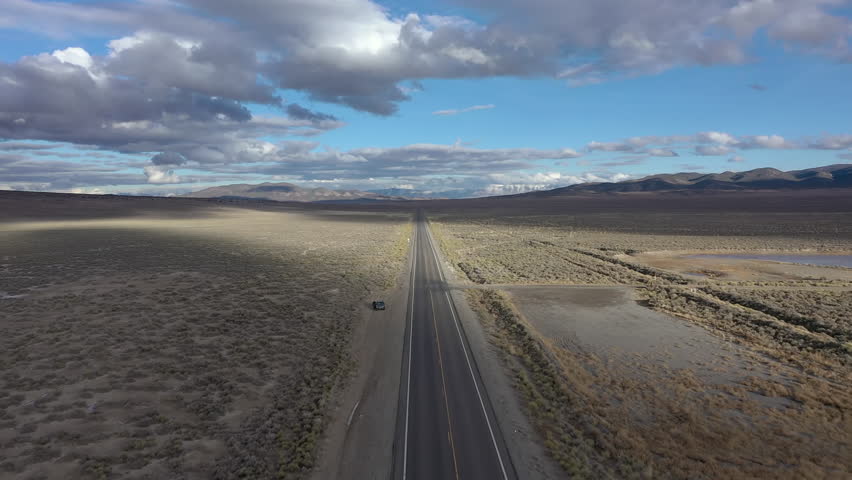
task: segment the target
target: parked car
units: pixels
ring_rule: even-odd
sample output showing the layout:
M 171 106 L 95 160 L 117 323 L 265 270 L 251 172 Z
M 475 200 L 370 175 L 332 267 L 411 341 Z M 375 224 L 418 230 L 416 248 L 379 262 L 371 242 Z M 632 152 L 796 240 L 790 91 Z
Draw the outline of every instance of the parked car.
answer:
M 372 304 L 372 308 L 375 310 L 385 310 L 386 306 L 384 301 L 378 300 L 380 301 L 373 301 Z

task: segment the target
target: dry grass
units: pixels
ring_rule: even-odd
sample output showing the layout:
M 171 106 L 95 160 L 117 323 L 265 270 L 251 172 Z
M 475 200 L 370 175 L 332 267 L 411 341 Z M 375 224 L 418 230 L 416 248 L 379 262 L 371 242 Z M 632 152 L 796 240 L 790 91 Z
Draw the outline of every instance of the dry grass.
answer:
M 838 291 L 809 289 L 760 289 L 741 287 L 722 286 L 715 289 L 720 295 L 728 294 L 740 304 L 749 304 L 776 317 L 800 324 L 804 328 L 829 335 L 841 342 L 849 342 L 852 338 L 852 294 L 848 291 Z
M 345 352 L 351 326 L 370 293 L 388 287 L 402 268 L 407 215 L 263 213 L 244 210 L 223 210 L 190 219 L 141 218 L 0 224 L 0 326 L 0 405 L 0 473 L 17 478 L 296 478 L 311 469 L 330 394 L 351 366 Z
M 640 360 L 625 364 L 573 349 L 562 348 L 539 334 L 520 316 L 505 295 L 489 290 L 472 290 L 468 292 L 495 344 L 502 348 L 530 418 L 552 456 L 572 478 L 745 478 L 844 478 L 852 471 L 848 454 L 852 395 L 847 384 L 831 382 L 775 364 L 768 364 L 769 376 L 752 376 L 735 383 L 707 384 L 687 369 L 673 371 L 657 368 Z
M 852 240 L 834 236 L 834 231 L 819 217 L 812 221 L 808 235 L 777 236 L 778 225 L 760 223 L 757 217 L 746 227 L 747 217 L 729 219 L 729 215 L 701 216 L 717 227 L 725 220 L 728 231 L 752 231 L 754 236 L 707 236 L 698 228 L 695 235 L 637 233 L 623 233 L 624 225 L 614 224 L 611 232 L 581 229 L 583 222 L 571 223 L 584 217 L 564 216 L 470 218 L 444 215 L 433 218 L 432 224 L 442 248 L 452 263 L 474 283 L 493 284 L 637 285 L 650 304 L 661 311 L 699 319 L 707 326 L 757 342 L 769 349 L 780 347 L 837 354 L 840 362 L 848 362 L 848 344 L 852 329 L 846 318 L 852 318 L 852 305 L 843 301 L 834 302 L 833 307 L 805 308 L 806 312 L 796 312 L 787 305 L 781 308 L 761 292 L 751 294 L 739 287 L 759 285 L 754 282 L 730 282 L 720 279 L 691 277 L 645 264 L 629 255 L 649 250 L 683 249 L 692 251 L 709 250 L 753 251 L 761 249 L 823 251 L 852 251 Z M 852 273 L 840 279 L 789 280 L 771 283 L 781 291 L 786 288 L 808 291 L 812 288 L 834 286 L 841 288 L 840 296 L 847 295 L 852 287 Z M 683 230 L 682 225 L 669 225 L 669 216 L 648 216 L 645 227 L 650 232 Z M 788 223 L 799 217 L 790 216 Z
M 756 282 L 726 281 L 722 278 L 694 278 L 638 261 L 633 255 L 653 251 L 772 251 L 849 252 L 852 248 L 848 215 L 721 214 L 683 215 L 651 214 L 552 215 L 513 217 L 479 215 L 472 217 L 456 213 L 431 216 L 434 233 L 450 262 L 474 284 L 630 285 L 647 306 L 700 326 L 745 350 L 753 360 L 755 374 L 732 383 L 714 384 L 697 377 L 690 368 L 661 370 L 641 357 L 630 361 L 593 354 L 543 336 L 519 315 L 507 298 L 495 292 L 478 290 L 469 293 L 494 341 L 504 352 L 530 416 L 554 458 L 572 475 L 581 478 L 843 478 L 852 474 L 849 460 L 852 401 L 851 343 L 852 277 L 833 271 L 831 278 L 790 278 Z

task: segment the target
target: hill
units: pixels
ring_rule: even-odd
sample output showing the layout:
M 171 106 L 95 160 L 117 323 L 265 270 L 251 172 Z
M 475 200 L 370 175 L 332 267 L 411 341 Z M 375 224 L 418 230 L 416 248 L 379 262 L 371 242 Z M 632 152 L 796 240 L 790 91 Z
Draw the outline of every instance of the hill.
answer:
M 688 191 L 740 191 L 763 190 L 790 190 L 836 188 L 852 188 L 852 164 L 837 164 L 828 166 L 786 172 L 772 168 L 761 168 L 743 172 L 728 171 L 721 173 L 708 174 L 692 172 L 671 174 L 658 174 L 635 180 L 630 180 L 614 183 L 584 183 L 550 190 L 530 192 L 509 197 L 543 197 L 582 194 L 642 192 Z

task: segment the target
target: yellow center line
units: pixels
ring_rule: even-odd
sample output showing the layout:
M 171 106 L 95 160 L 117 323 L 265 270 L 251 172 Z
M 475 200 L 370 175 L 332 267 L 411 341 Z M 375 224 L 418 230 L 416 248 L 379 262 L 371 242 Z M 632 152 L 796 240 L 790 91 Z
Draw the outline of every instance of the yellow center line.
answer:
M 448 433 L 453 459 L 456 480 L 459 480 L 459 475 L 456 454 L 454 446 L 454 442 L 450 412 L 447 395 L 447 391 L 445 377 L 442 360 L 441 348 L 437 325 L 434 302 L 431 290 L 429 290 L 430 302 L 433 315 L 433 323 L 435 330 L 439 364 L 442 379 L 443 393 L 447 415 L 449 432 Z

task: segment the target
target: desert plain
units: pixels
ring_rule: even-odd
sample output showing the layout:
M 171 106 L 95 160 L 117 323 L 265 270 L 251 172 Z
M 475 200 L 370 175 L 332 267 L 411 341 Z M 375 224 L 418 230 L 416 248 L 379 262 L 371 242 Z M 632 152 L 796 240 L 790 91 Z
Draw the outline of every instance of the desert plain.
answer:
M 185 201 L 176 207 L 164 200 L 68 199 L 59 205 L 28 198 L 28 208 L 4 199 L 2 210 L 6 216 L 0 224 L 0 391 L 0 478 L 297 478 L 311 471 L 331 394 L 353 368 L 345 349 L 352 326 L 361 315 L 371 294 L 391 286 L 404 259 L 408 215 L 342 212 L 266 211 L 205 202 Z
M 735 255 L 849 256 L 852 252 L 852 201 L 835 192 L 706 197 L 622 196 L 535 201 L 488 200 L 315 206 L 281 203 L 4 193 L 0 204 L 0 478 L 310 478 L 331 458 L 329 435 L 344 435 L 351 410 L 339 400 L 364 367 L 352 343 L 372 300 L 398 288 L 407 271 L 412 213 L 420 208 L 426 215 L 454 289 L 467 299 L 494 357 L 534 434 L 529 439 L 545 451 L 556 478 L 849 478 L 852 473 L 852 268 L 744 258 Z M 377 334 L 369 342 L 397 341 Z
M 561 209 L 504 208 L 498 214 L 468 210 L 445 211 L 431 216 L 434 231 L 460 279 L 457 288 L 464 289 L 523 400 L 523 409 L 567 478 L 848 478 L 852 473 L 852 386 L 852 321 L 852 269 L 841 265 L 852 257 L 852 218 L 842 205 L 804 206 L 800 211 L 775 203 L 779 196 L 753 197 L 734 209 L 736 195 L 716 198 L 679 198 L 680 206 L 662 209 L 653 197 L 633 197 L 645 205 L 584 213 L 577 202 L 564 201 Z M 801 264 L 775 261 L 799 257 Z

